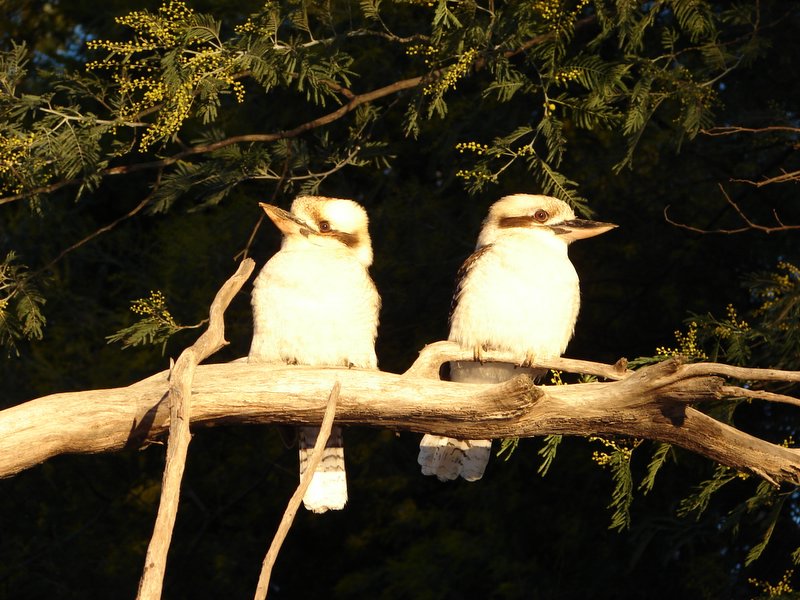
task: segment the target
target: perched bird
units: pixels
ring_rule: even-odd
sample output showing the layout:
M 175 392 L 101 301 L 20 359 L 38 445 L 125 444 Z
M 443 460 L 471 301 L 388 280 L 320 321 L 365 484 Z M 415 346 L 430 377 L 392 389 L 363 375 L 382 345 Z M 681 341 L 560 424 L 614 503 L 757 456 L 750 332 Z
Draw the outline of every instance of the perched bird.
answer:
M 380 298 L 368 271 L 373 259 L 366 211 L 357 203 L 348 199 L 302 196 L 295 199 L 289 212 L 268 204 L 260 204 L 283 235 L 281 248 L 266 264 L 255 280 L 252 296 L 254 331 L 248 362 L 378 368 L 374 346 L 377 333 Z M 347 491 L 341 427 L 334 427 L 319 466 L 304 497 L 304 506 L 314 512 L 342 509 L 347 501 Z M 320 428 L 300 427 L 298 434 L 301 477 Z
M 536 378 L 547 372 L 523 367 L 538 359 L 543 360 L 561 356 L 572 336 L 580 305 L 578 276 L 567 254 L 568 245 L 573 241 L 599 235 L 617 226 L 613 224 L 577 219 L 568 204 L 555 198 L 541 195 L 516 194 L 501 198 L 491 206 L 479 235 L 476 250 L 460 268 L 451 311 L 449 340 L 473 351 L 475 361 L 454 361 L 450 363 L 451 381 L 472 383 L 498 383 L 525 372 Z M 425 475 L 435 475 L 443 482 L 460 476 L 469 481 L 480 479 L 489 460 L 492 440 L 461 440 L 426 434 L 421 443 L 418 461 Z M 514 353 L 516 363 L 480 363 L 482 350 L 499 350 Z

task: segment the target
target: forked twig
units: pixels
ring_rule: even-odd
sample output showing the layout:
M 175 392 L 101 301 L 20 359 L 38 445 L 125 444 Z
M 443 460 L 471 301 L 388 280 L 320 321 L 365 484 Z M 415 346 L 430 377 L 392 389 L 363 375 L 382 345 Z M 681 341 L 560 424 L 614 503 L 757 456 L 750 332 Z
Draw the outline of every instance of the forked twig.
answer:
M 153 533 L 148 548 L 136 600 L 156 600 L 161 597 L 167 557 L 178 509 L 181 483 L 191 436 L 189 427 L 191 415 L 190 399 L 195 369 L 200 362 L 228 343 L 224 338 L 224 311 L 253 271 L 255 264 L 250 258 L 241 262 L 237 271 L 219 290 L 210 308 L 209 327 L 192 346 L 184 350 L 179 357 L 170 375 L 170 385 L 166 397 L 170 405 L 170 422 L 167 452 L 160 502 Z

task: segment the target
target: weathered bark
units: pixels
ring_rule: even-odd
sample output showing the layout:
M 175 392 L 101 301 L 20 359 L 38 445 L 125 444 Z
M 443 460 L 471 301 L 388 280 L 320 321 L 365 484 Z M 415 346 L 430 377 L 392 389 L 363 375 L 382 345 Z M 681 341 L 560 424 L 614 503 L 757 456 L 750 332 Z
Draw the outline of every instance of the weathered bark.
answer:
M 209 325 L 207 329 L 193 345 L 182 352 L 171 371 L 167 400 L 170 410 L 170 421 L 165 470 L 163 475 L 160 502 L 153 533 L 146 553 L 144 566 L 137 595 L 138 600 L 156 600 L 161 598 L 167 558 L 179 504 L 181 483 L 191 437 L 190 429 L 192 385 L 197 365 L 228 343 L 224 336 L 224 313 L 233 298 L 250 276 L 255 266 L 253 259 L 246 259 L 241 262 L 237 271 L 218 292 L 210 308 Z
M 470 355 L 447 341 L 426 346 L 415 365 L 404 375 L 356 369 L 256 365 L 240 362 L 197 366 L 191 397 L 193 426 L 278 423 L 315 425 L 321 422 L 329 393 L 337 379 L 342 385 L 337 408 L 336 424 L 369 426 L 438 434 L 459 438 L 494 438 L 556 434 L 589 435 L 615 434 L 669 442 L 776 483 L 783 481 L 800 484 L 800 451 L 766 442 L 719 422 L 695 409 L 692 404 L 738 396 L 737 388 L 727 385 L 722 377 L 755 380 L 800 381 L 800 372 L 748 369 L 709 363 L 683 364 L 673 359 L 630 373 L 621 362 L 614 366 L 558 358 L 535 366 L 600 374 L 615 381 L 557 386 L 537 386 L 525 375 L 499 385 L 460 384 L 433 379 L 443 361 L 470 359 Z M 139 446 L 164 433 L 169 425 L 169 411 L 164 401 L 168 385 L 166 371 L 127 387 L 50 395 L 0 412 L 0 476 L 10 476 L 58 454 L 103 452 Z M 504 353 L 487 353 L 484 359 L 509 361 Z M 799 402 L 794 398 L 776 395 L 768 401 Z

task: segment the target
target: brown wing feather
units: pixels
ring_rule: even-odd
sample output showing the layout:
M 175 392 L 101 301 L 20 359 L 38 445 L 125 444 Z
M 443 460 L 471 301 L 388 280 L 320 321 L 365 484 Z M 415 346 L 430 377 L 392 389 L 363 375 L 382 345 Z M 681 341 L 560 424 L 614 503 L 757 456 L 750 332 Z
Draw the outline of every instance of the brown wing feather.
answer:
M 492 246 L 490 243 L 478 249 L 469 256 L 460 267 L 456 275 L 456 283 L 454 293 L 451 302 L 449 314 L 449 322 L 452 322 L 452 317 L 461 295 L 464 281 L 472 268 Z

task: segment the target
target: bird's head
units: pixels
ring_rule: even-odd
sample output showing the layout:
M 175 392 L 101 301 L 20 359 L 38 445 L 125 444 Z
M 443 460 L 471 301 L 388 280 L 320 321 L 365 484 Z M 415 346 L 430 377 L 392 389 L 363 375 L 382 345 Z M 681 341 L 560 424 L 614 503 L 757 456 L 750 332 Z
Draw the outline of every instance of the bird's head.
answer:
M 490 207 L 488 215 L 484 221 L 478 240 L 478 248 L 493 243 L 503 237 L 511 235 L 520 236 L 543 236 L 550 239 L 560 240 L 566 245 L 576 240 L 588 238 L 608 231 L 618 226 L 614 224 L 576 218 L 574 211 L 568 204 L 556 198 L 542 195 L 516 194 L 502 197 Z
M 368 230 L 368 217 L 363 207 L 356 202 L 348 199 L 331 198 L 316 196 L 300 196 L 295 199 L 289 212 L 270 204 L 260 203 L 265 212 L 284 235 L 282 248 L 320 247 L 350 253 L 366 267 L 371 265 L 373 258 L 371 242 Z

